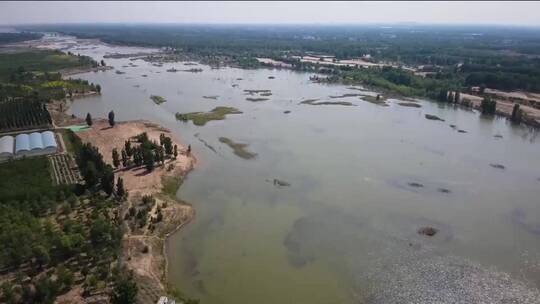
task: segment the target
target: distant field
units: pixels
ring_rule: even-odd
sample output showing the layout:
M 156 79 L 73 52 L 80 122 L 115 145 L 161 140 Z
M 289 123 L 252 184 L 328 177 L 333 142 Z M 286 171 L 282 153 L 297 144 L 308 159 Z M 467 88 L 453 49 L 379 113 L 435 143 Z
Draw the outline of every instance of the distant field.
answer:
M 92 61 L 89 57 L 69 55 L 58 51 L 40 50 L 36 50 L 34 51 L 6 54 L 0 54 L 0 80 L 7 81 L 11 73 L 21 67 L 28 71 L 51 72 L 71 68 L 88 67 L 92 65 Z

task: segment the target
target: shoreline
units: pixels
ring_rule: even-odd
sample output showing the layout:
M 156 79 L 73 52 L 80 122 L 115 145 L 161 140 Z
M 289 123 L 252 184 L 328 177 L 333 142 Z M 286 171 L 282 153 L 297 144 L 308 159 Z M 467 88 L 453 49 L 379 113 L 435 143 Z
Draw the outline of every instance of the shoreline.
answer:
M 153 133 L 154 140 L 157 133 L 166 133 L 180 149 L 178 158 L 185 157 L 190 163 L 186 166 L 176 166 L 173 170 L 158 173 L 159 180 L 146 181 L 144 187 L 131 186 L 125 180 L 125 187 L 129 194 L 127 199 L 117 208 L 124 216 L 129 206 L 138 196 L 150 194 L 155 196 L 157 202 L 167 202 L 169 211 L 163 213 L 163 223 L 168 223 L 162 230 L 158 229 L 150 234 L 139 234 L 126 231 L 122 238 L 122 255 L 119 263 L 125 263 L 129 268 L 138 273 L 135 277 L 136 282 L 142 286 L 148 286 L 159 291 L 162 296 L 168 294 L 170 284 L 168 280 L 169 272 L 169 258 L 167 254 L 167 244 L 171 236 L 193 221 L 196 214 L 195 209 L 189 204 L 174 196 L 163 192 L 162 185 L 164 178 L 171 177 L 177 178 L 181 181 L 194 169 L 197 163 L 197 158 L 191 153 L 188 157 L 182 152 L 185 148 L 180 139 L 175 136 L 170 130 L 154 122 L 146 120 L 131 120 L 117 122 L 114 127 L 115 129 L 136 125 L 140 126 L 140 131 Z M 53 101 L 48 107 L 53 119 L 53 127 L 59 127 L 77 123 L 85 123 L 83 118 L 69 116 L 67 112 L 75 99 L 82 98 L 89 96 L 100 95 L 96 92 L 89 92 L 85 94 L 75 95 L 71 98 Z M 163 244 L 157 248 L 153 248 L 146 255 L 145 260 L 147 272 L 142 271 L 133 260 L 130 254 L 136 250 L 139 242 L 148 247 L 154 247 L 151 239 L 156 239 Z M 90 129 L 95 130 L 99 133 L 106 132 L 108 125 L 107 119 L 96 118 Z M 107 163 L 112 163 L 110 151 L 94 141 L 93 144 L 99 148 Z M 71 70 L 68 74 L 62 72 L 62 77 L 100 70 L 95 68 Z M 116 178 L 138 169 L 134 168 L 115 169 Z M 103 139 L 103 134 L 91 136 L 93 140 L 84 139 L 83 132 L 76 133 L 78 137 L 85 142 Z M 123 144 L 124 140 L 106 140 L 102 142 L 119 142 Z M 150 295 L 144 294 L 146 289 L 141 288 L 142 297 Z M 169 162 L 162 166 L 159 171 L 163 171 L 165 166 L 172 164 Z M 180 183 L 175 192 L 181 187 Z

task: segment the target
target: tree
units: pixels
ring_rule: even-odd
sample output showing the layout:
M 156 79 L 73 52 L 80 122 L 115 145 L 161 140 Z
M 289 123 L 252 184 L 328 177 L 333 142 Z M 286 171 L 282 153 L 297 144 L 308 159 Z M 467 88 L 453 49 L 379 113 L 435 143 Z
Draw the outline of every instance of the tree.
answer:
M 83 169 L 85 170 L 81 170 L 82 174 L 87 186 L 91 187 L 97 184 L 99 180 L 99 174 L 95 165 L 93 161 L 88 161 L 86 164 L 86 168 Z
M 125 149 L 122 149 L 121 152 L 122 163 L 123 167 L 126 167 L 128 164 L 128 160 L 129 160 L 126 152 Z
M 178 148 L 176 144 L 174 146 L 173 156 L 174 154 L 174 159 L 176 159 L 178 155 Z
M 61 290 L 65 291 L 69 289 L 72 285 L 74 281 L 74 276 L 72 272 L 70 270 L 63 266 L 59 266 L 56 271 L 57 275 L 57 282 L 60 286 Z
M 97 92 L 100 93 L 101 93 L 101 87 L 98 83 L 95 87 Z
M 173 154 L 173 148 L 172 141 L 170 137 L 164 137 L 162 145 L 163 145 L 165 150 L 165 154 L 167 154 L 169 156 Z
M 136 297 L 138 289 L 136 284 L 131 277 L 127 278 L 125 277 L 121 277 L 116 281 L 115 285 L 111 299 L 111 303 L 116 304 L 132 304 L 136 302 Z
M 520 123 L 522 119 L 522 115 L 523 113 L 521 109 L 520 110 L 520 105 L 516 103 L 514 105 L 511 117 L 511 121 L 516 123 Z
M 123 179 L 120 177 L 119 176 L 117 182 L 116 186 L 117 190 L 116 189 L 116 194 L 120 197 L 124 197 L 125 193 L 126 194 L 123 183 Z
M 496 101 L 492 100 L 488 97 L 484 97 L 484 98 L 481 103 L 481 110 L 482 114 L 491 115 L 495 114 L 496 112 Z
M 165 158 L 164 151 L 163 147 L 159 146 L 156 150 L 156 160 L 161 163 L 164 164 Z
M 113 111 L 111 110 L 108 115 L 108 120 L 111 127 L 114 127 L 115 123 L 115 115 Z
M 149 149 L 144 149 L 142 153 L 143 159 L 143 163 L 145 164 L 146 168 L 148 171 L 152 171 L 154 168 L 155 157 L 153 151 Z
M 125 150 L 128 157 L 130 157 L 134 154 L 133 153 L 130 140 L 126 140 L 128 141 L 125 141 Z
M 40 245 L 37 245 L 33 247 L 32 252 L 33 250 L 33 255 L 36 259 L 36 261 L 41 269 L 42 267 L 50 262 L 50 257 L 49 252 L 44 246 Z
M 106 64 L 104 60 L 101 60 L 101 66 L 106 66 Z
M 111 195 L 114 189 L 114 175 L 112 167 L 108 164 L 103 171 L 103 175 L 101 179 L 101 186 L 104 191 L 109 195 Z
M 86 122 L 88 126 L 92 126 L 93 123 L 91 114 L 89 113 L 87 113 L 86 120 Z
M 449 103 L 453 103 L 454 101 L 454 94 L 453 92 L 449 92 L 449 93 L 447 97 L 447 102 Z
M 120 166 L 120 160 L 118 152 L 116 148 L 115 147 L 112 151 L 112 158 L 114 167 L 117 168 Z
M 458 91 L 457 90 L 454 96 L 454 103 L 459 103 L 460 101 L 460 92 Z

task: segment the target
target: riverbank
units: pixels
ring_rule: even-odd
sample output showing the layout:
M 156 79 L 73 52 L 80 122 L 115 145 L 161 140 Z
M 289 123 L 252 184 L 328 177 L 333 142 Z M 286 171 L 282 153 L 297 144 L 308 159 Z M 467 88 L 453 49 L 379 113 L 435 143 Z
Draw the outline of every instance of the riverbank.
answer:
M 114 127 L 110 127 L 107 120 L 100 119 L 95 121 L 88 130 L 76 133 L 84 143 L 90 143 L 98 148 L 106 163 L 112 164 L 112 150 L 116 148 L 119 152 L 127 141 L 133 140 L 136 135 L 146 132 L 150 141 L 159 141 L 161 133 L 171 138 L 174 145 L 178 146 L 179 154 L 176 159 L 168 159 L 149 173 L 144 166 L 123 168 L 115 171 L 116 176 L 123 179 L 125 188 L 128 193 L 127 201 L 119 209 L 120 216 L 125 219 L 132 208 L 138 207 L 144 196 L 152 196 L 154 200 L 149 209 L 147 222 L 153 224 L 143 226 L 133 225 L 128 221 L 124 221 L 125 232 L 123 242 L 122 263 L 134 272 L 140 287 L 139 298 L 144 302 L 155 302 L 160 295 L 166 294 L 167 278 L 167 272 L 166 241 L 170 234 L 176 231 L 191 221 L 195 217 L 195 212 L 191 205 L 176 199 L 175 194 L 183 179 L 196 163 L 195 157 L 186 151 L 179 141 L 169 130 L 148 121 L 130 121 L 116 123 Z M 162 215 L 162 220 L 154 222 L 158 214 Z

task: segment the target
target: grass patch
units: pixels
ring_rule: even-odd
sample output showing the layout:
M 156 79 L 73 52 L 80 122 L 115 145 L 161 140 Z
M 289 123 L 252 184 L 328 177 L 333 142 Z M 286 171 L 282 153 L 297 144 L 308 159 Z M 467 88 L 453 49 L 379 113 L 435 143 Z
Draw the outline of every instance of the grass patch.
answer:
M 350 102 L 340 101 L 332 102 L 328 101 L 324 102 L 316 102 L 317 99 L 311 99 L 300 102 L 300 104 L 317 105 L 332 105 L 351 106 L 356 106 Z
M 158 105 L 163 103 L 167 101 L 165 98 L 157 95 L 151 95 L 150 98 L 154 103 Z
M 163 176 L 162 179 L 162 193 L 167 196 L 173 199 L 176 199 L 176 194 L 183 182 L 183 177 L 181 176 Z
M 383 106 L 387 106 L 389 105 L 385 102 L 386 98 L 383 96 L 377 95 L 379 96 L 363 96 L 361 99 L 368 102 L 378 105 Z
M 423 107 L 420 104 L 412 102 L 401 102 L 397 104 L 404 107 L 410 107 L 419 108 Z
M 225 119 L 226 115 L 231 114 L 242 114 L 242 112 L 237 109 L 233 107 L 225 107 L 221 106 L 213 109 L 209 112 L 202 112 L 182 113 L 176 113 L 177 120 L 186 121 L 191 120 L 194 125 L 201 126 L 205 125 L 208 121 L 215 120 L 221 120 Z
M 247 101 L 256 102 L 264 101 L 269 100 L 269 98 L 261 97 L 250 97 L 246 98 Z
M 44 196 L 52 198 L 56 195 L 57 189 L 54 187 L 50 171 L 50 164 L 46 157 L 39 157 L 25 158 L 6 162 L 0 164 L 0 194 L 0 200 L 4 202 L 12 200 L 34 200 Z
M 216 95 L 213 95 L 209 96 L 201 96 L 205 99 L 207 99 L 218 100 L 216 99 L 220 96 Z
M 225 144 L 229 146 L 233 150 L 234 154 L 244 159 L 251 159 L 257 156 L 257 154 L 247 150 L 248 144 L 241 143 L 237 143 L 228 138 L 224 137 L 220 137 L 219 140 L 220 142 Z

